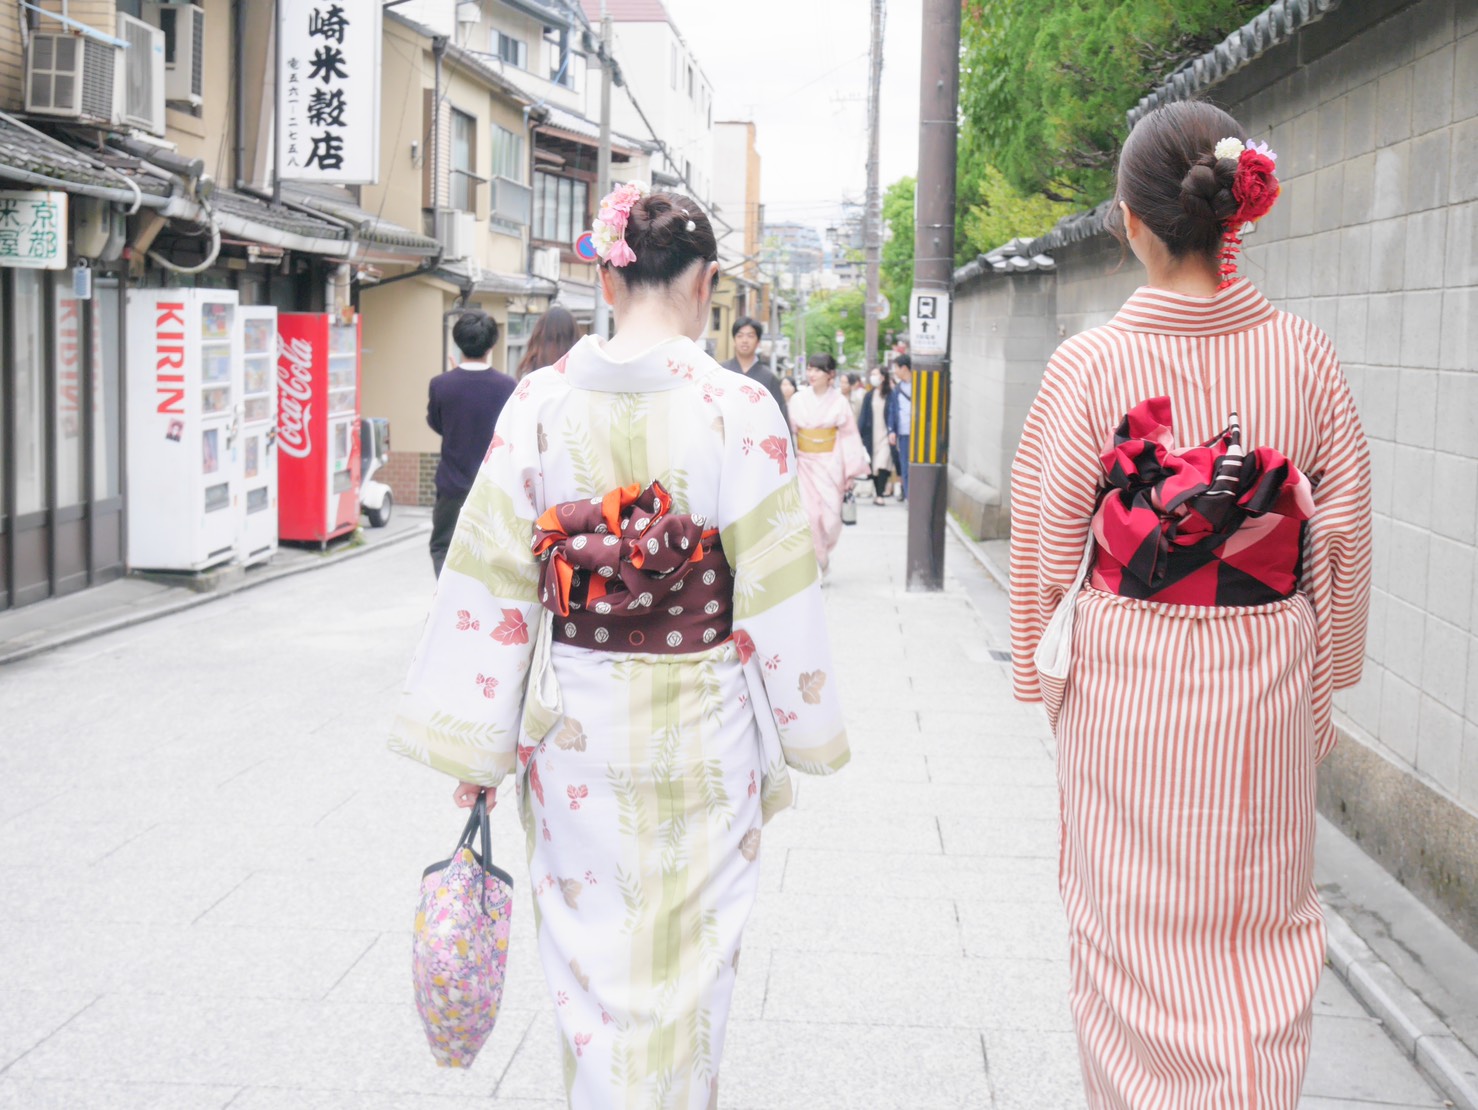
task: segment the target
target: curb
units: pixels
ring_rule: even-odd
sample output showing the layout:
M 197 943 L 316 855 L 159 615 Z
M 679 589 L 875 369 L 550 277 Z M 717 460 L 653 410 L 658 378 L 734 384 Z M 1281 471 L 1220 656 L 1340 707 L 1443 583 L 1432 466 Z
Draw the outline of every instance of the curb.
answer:
M 1380 1021 L 1391 1039 L 1456 1110 L 1478 1110 L 1478 1057 L 1453 1033 L 1448 1025 L 1376 954 L 1337 911 L 1324 907 L 1327 940 L 1327 963 L 1367 1010 Z M 974 560 L 1003 591 L 1009 592 L 1009 579 L 955 518 L 948 516 L 947 525 Z
M 46 640 L 0 653 L 0 667 L 27 659 L 84 640 L 148 622 L 231 596 L 237 593 L 301 574 L 314 571 L 396 547 L 412 539 L 429 535 L 432 526 L 428 523 L 374 542 L 347 549 L 331 557 L 267 571 L 260 576 L 246 577 L 230 587 L 195 594 L 180 600 L 102 620 L 87 627 L 74 629 Z

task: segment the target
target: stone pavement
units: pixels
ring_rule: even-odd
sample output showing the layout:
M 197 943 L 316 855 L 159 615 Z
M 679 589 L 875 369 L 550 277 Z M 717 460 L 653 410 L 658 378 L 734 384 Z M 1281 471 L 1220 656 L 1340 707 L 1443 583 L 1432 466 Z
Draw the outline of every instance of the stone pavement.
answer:
M 507 994 L 498 1029 L 471 1072 L 436 1071 L 409 996 L 408 934 L 421 867 L 445 855 L 462 822 L 450 803 L 450 782 L 386 752 L 381 738 L 432 587 L 423 544 L 405 544 L 0 668 L 0 1107 L 378 1110 L 465 1106 L 561 1107 L 555 1031 L 535 952 L 527 883 L 520 880 Z M 1063 929 L 1055 889 L 1055 796 L 1048 738 L 1038 710 L 1011 702 L 1004 664 L 1004 598 L 955 545 L 949 591 L 933 596 L 903 591 L 904 511 L 869 506 L 843 539 L 828 596 L 840 681 L 853 723 L 854 763 L 833 779 L 802 779 L 798 807 L 766 828 L 761 899 L 747 933 L 723 1073 L 723 1105 L 733 1108 L 1010 1108 L 1051 1110 L 1082 1107 L 1067 1009 Z M 1439 1107 L 1439 1099 L 1348 992 L 1328 975 L 1319 995 L 1306 1108 Z M 522 838 L 507 800 L 494 814 L 503 861 L 522 878 Z

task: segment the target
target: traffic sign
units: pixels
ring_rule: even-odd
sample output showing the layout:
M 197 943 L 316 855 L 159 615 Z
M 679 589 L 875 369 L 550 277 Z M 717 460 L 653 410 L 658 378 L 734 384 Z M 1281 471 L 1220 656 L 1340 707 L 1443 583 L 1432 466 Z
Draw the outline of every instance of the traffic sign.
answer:
M 948 354 L 950 304 L 949 291 L 942 289 L 917 289 L 912 292 L 910 311 L 910 351 L 915 357 L 942 358 Z

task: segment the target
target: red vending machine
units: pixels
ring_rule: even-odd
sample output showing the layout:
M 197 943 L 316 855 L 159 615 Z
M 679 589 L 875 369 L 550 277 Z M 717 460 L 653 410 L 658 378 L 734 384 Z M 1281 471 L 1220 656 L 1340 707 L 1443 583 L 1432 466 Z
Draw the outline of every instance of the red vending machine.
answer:
M 357 315 L 345 324 L 331 314 L 283 313 L 278 314 L 278 402 L 277 423 L 279 538 L 286 541 L 325 544 L 331 539 L 356 530 L 360 515 L 360 464 L 358 440 L 360 365 L 360 329 Z

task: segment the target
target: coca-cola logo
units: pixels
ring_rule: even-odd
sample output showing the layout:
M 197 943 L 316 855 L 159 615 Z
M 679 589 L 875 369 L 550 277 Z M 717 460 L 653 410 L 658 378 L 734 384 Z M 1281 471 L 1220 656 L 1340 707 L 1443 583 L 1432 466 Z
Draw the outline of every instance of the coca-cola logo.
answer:
M 277 445 L 281 452 L 293 458 L 302 459 L 307 457 L 312 451 L 310 426 L 312 398 L 312 370 L 313 354 L 311 344 L 300 337 L 285 342 L 280 335 L 278 341 L 278 372 L 279 394 Z

